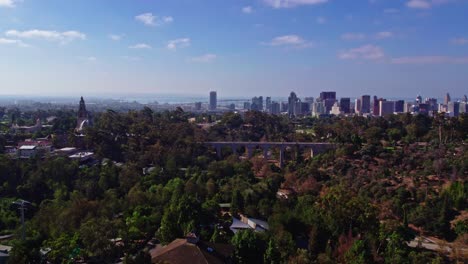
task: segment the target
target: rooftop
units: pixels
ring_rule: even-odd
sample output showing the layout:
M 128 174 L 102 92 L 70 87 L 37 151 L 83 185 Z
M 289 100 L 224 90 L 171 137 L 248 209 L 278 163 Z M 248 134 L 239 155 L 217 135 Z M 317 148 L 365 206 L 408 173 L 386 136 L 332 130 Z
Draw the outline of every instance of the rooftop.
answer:
M 19 150 L 33 150 L 37 148 L 37 146 L 33 145 L 24 145 L 20 147 Z

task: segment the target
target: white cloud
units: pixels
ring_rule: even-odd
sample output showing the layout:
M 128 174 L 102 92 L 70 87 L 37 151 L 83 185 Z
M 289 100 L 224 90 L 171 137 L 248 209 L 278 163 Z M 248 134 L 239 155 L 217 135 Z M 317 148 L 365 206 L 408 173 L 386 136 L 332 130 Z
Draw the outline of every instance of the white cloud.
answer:
M 182 48 L 190 46 L 191 42 L 190 38 L 179 38 L 181 39 L 177 39 L 169 41 L 167 45 L 167 48 L 171 50 L 175 50 L 179 48 Z
M 431 2 L 424 0 L 410 0 L 406 5 L 411 8 L 420 9 L 427 9 L 431 8 Z
M 123 35 L 111 34 L 108 36 L 111 40 L 115 41 L 119 41 L 125 36 Z
M 242 12 L 245 14 L 249 14 L 253 13 L 254 10 L 253 9 L 251 6 L 246 6 L 242 8 Z
M 383 39 L 390 38 L 394 36 L 393 32 L 387 31 L 381 31 L 383 32 L 378 32 L 375 37 L 378 39 Z
M 136 44 L 128 47 L 131 49 L 149 49 L 153 48 L 149 45 L 144 43 L 138 43 L 140 44 Z
M 317 17 L 316 20 L 316 22 L 319 24 L 325 24 L 327 21 L 325 17 L 319 16 L 321 17 Z
M 20 40 L 12 39 L 0 38 L 0 45 L 16 45 L 20 47 L 28 47 L 30 46 L 24 43 L 24 42 Z
M 13 37 L 28 39 L 42 39 L 50 41 L 55 41 L 59 42 L 63 44 L 68 43 L 75 40 L 86 40 L 86 34 L 76 31 L 68 31 L 62 32 L 54 31 L 40 30 L 34 29 L 32 30 L 24 31 L 10 30 L 5 33 L 6 36 Z
M 354 59 L 377 60 L 381 59 L 385 57 L 385 55 L 383 51 L 380 47 L 372 45 L 365 45 L 360 47 L 347 50 L 339 53 L 338 56 L 341 59 L 353 60 Z
M 328 2 L 328 0 L 263 0 L 266 4 L 274 8 L 290 8 L 303 5 L 312 5 L 323 4 Z
M 351 41 L 358 41 L 366 39 L 366 35 L 362 33 L 346 33 L 341 35 L 341 39 Z
M 454 1 L 452 0 L 410 0 L 406 3 L 407 7 L 417 9 L 429 9 L 435 5 L 439 5 L 446 4 Z
M 414 56 L 410 57 L 405 57 L 393 58 L 390 63 L 397 64 L 407 64 L 420 65 L 441 64 L 468 64 L 468 57 L 460 57 L 440 56 Z
M 206 54 L 196 57 L 192 57 L 190 60 L 194 62 L 198 62 L 205 63 L 211 62 L 217 59 L 217 55 L 213 54 Z
M 468 44 L 468 38 L 454 38 L 456 39 L 452 39 L 451 42 L 452 44 L 459 45 L 464 45 Z
M 17 0 L 0 0 L 0 7 L 8 7 L 10 8 L 15 7 L 15 3 L 19 1 Z
M 272 46 L 287 46 L 292 47 L 303 48 L 312 46 L 312 43 L 305 40 L 301 37 L 297 35 L 283 35 L 285 36 L 281 36 L 273 38 L 270 42 L 264 44 Z
M 145 13 L 135 16 L 135 18 L 136 20 L 148 26 L 161 26 L 161 25 L 170 23 L 174 21 L 173 17 L 169 16 L 165 16 L 161 18 L 160 18 L 156 16 L 151 13 Z

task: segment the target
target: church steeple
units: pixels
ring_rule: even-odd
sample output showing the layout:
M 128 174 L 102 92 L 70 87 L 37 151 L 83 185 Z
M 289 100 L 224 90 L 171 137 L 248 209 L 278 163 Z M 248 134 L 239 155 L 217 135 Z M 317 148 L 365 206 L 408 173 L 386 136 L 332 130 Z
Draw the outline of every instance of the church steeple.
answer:
M 78 118 L 87 118 L 88 114 L 86 109 L 86 105 L 84 100 L 82 96 L 79 104 Z

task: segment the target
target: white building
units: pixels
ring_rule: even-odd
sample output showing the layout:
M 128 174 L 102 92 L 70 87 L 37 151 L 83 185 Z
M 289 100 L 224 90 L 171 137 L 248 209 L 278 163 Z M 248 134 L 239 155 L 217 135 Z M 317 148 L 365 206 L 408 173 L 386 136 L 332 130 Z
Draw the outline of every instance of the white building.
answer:
M 336 103 L 332 106 L 330 113 L 330 114 L 337 115 L 337 116 L 342 114 L 342 112 L 340 106 L 339 107 L 338 102 L 334 102 Z
M 22 145 L 18 150 L 18 157 L 22 159 L 27 159 L 35 157 L 37 155 L 37 151 L 38 147 L 34 145 Z

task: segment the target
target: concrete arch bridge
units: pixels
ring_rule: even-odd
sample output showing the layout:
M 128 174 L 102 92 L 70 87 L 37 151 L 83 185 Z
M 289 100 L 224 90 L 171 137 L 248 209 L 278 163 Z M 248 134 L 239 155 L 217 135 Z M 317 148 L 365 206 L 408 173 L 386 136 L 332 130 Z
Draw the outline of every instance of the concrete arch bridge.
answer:
M 331 143 L 324 143 L 302 142 L 234 142 L 205 142 L 204 144 L 215 149 L 218 156 L 220 159 L 222 156 L 222 149 L 226 147 L 232 148 L 231 149 L 234 154 L 241 148 L 245 148 L 247 157 L 251 158 L 255 150 L 259 149 L 263 150 L 263 155 L 265 159 L 268 159 L 268 154 L 271 149 L 278 149 L 279 153 L 279 161 L 280 167 L 284 164 L 285 152 L 289 149 L 301 150 L 302 149 L 310 149 L 311 157 L 317 154 L 320 154 L 325 152 L 336 148 L 336 145 Z

